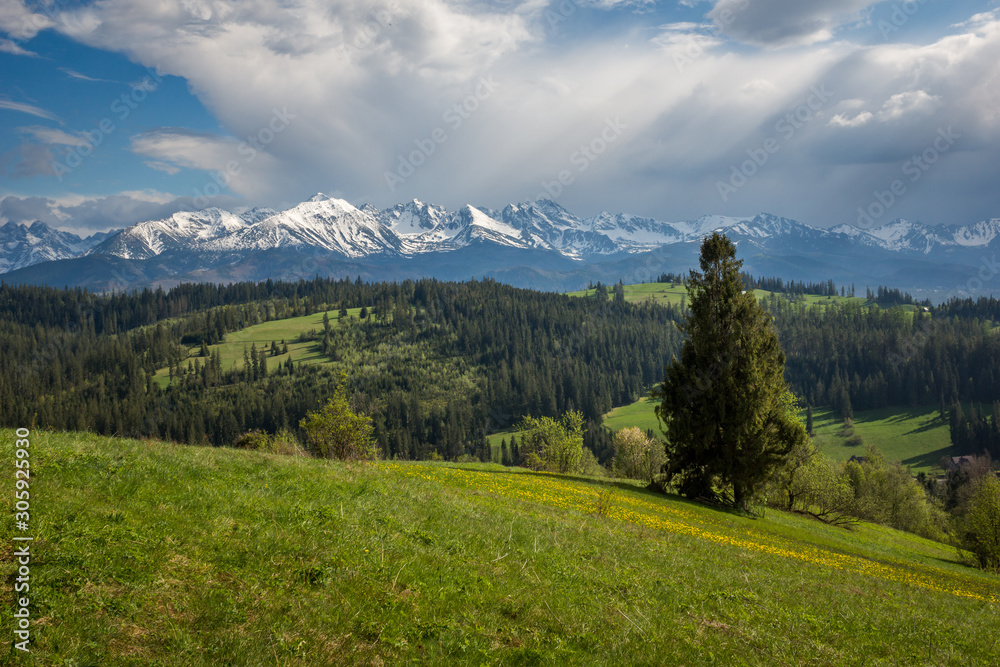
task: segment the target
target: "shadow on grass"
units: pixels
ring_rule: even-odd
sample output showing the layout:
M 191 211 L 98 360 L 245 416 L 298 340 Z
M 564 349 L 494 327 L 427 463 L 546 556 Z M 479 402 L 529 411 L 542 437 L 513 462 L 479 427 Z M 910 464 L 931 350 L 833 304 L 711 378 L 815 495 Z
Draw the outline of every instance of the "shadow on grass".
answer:
M 935 419 L 921 426 L 911 430 L 905 433 L 904 435 L 911 435 L 921 433 L 935 429 L 941 428 L 942 424 Z
M 619 480 L 604 480 L 575 475 L 546 472 L 530 472 L 531 475 L 561 480 L 570 480 L 585 483 L 593 486 L 610 487 L 651 498 L 664 499 L 668 501 L 744 518 L 756 518 L 737 509 L 692 500 L 676 494 L 665 494 L 653 491 L 642 486 Z M 456 469 L 468 472 L 508 475 L 524 475 L 527 469 L 521 468 L 510 470 L 488 470 L 455 466 Z
M 921 407 L 901 408 L 890 407 L 888 408 L 881 408 L 870 411 L 866 411 L 861 415 L 866 417 L 865 421 L 884 421 L 888 424 L 894 424 L 912 420 L 922 419 L 927 419 L 933 424 L 935 420 L 935 409 L 928 406 Z M 880 413 L 886 414 L 886 417 L 881 417 Z
M 942 458 L 943 457 L 956 455 L 954 448 L 950 446 L 911 457 L 902 461 L 903 465 L 918 467 L 938 467 Z

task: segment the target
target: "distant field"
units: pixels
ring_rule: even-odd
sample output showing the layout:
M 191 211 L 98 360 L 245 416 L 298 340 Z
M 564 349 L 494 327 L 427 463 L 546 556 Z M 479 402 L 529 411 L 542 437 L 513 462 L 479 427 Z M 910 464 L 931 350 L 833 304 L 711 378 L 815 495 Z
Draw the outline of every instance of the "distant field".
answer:
M 678 284 L 675 288 L 669 283 L 646 283 L 624 286 L 626 302 L 639 303 L 647 301 L 652 301 L 663 304 L 678 305 L 688 296 L 685 286 Z M 865 298 L 857 297 L 826 297 L 814 295 L 804 295 L 805 302 L 811 305 L 829 305 L 835 303 L 854 302 L 863 305 L 871 304 Z M 576 297 L 593 297 L 596 291 L 592 289 L 572 292 L 567 295 Z M 763 290 L 755 290 L 755 294 L 759 300 L 773 293 Z M 611 287 L 609 286 L 609 299 Z
M 849 530 L 769 509 L 763 518 L 751 519 L 646 491 L 637 483 L 506 469 L 494 465 L 385 462 L 353 465 L 227 449 L 32 431 L 31 445 L 31 653 L 7 658 L 3 664 L 179 666 L 246 665 L 996 665 L 1000 577 L 961 565 L 955 548 L 868 523 Z M 13 521 L 0 522 L 7 557 L 0 560 L 0 576 L 12 582 L 19 566 L 12 554 Z M 13 462 L 14 433 L 0 432 L 0 458 Z M 0 630 L 10 643 L 16 620 L 7 612 L 0 620 Z M 2 493 L 0 511 L 13 517 L 14 494 Z M 13 610 L 13 589 L 5 585 L 2 605 Z
M 940 419 L 937 407 L 926 406 L 919 408 L 888 408 L 854 413 L 854 433 L 863 439 L 864 443 L 876 445 L 888 460 L 897 460 L 910 467 L 913 473 L 928 472 L 937 467 L 941 457 L 958 455 L 952 448 L 948 424 Z M 826 455 L 835 460 L 846 460 L 855 455 L 864 455 L 864 446 L 852 446 L 847 443 L 849 437 L 843 434 L 843 419 L 829 410 L 817 410 L 814 414 L 814 441 Z
M 948 425 L 939 419 L 937 407 L 893 408 L 856 412 L 854 422 L 854 434 L 861 436 L 864 442 L 878 446 L 889 460 L 898 460 L 911 467 L 914 474 L 936 468 L 941 457 L 955 455 L 952 449 Z M 850 437 L 842 432 L 843 420 L 835 416 L 831 410 L 819 409 L 814 412 L 814 441 L 825 455 L 837 461 L 847 460 L 853 455 L 864 455 L 864 445 L 852 446 L 847 444 Z M 638 426 L 644 430 L 651 429 L 660 436 L 660 428 L 653 410 L 656 403 L 647 397 L 630 405 L 617 408 L 605 415 L 604 425 L 615 431 L 628 427 Z M 800 416 L 805 420 L 804 410 Z
M 291 357 L 295 363 L 327 363 L 327 358 L 322 354 L 319 342 L 295 342 L 300 334 L 313 330 L 322 334 L 324 312 L 318 312 L 311 315 L 267 322 L 227 334 L 223 343 L 209 346 L 210 352 L 219 351 L 221 358 L 223 372 L 243 368 L 243 359 L 244 349 L 250 349 L 252 345 L 269 348 L 272 341 L 277 342 L 280 348 L 282 339 L 287 342 L 289 353 L 267 358 L 269 368 L 276 367 Z M 169 368 L 162 368 L 157 371 L 156 380 L 162 386 L 169 384 Z M 328 314 L 332 326 L 338 326 L 340 318 L 338 310 L 330 310 Z M 348 317 L 358 319 L 361 308 L 348 308 Z M 189 356 L 197 359 L 201 346 L 195 346 L 189 349 Z
M 679 284 L 672 288 L 670 283 L 649 283 L 647 284 L 624 285 L 626 302 L 637 303 L 649 300 L 665 304 L 677 305 L 681 303 L 682 297 L 686 299 L 687 293 L 686 288 Z M 592 289 L 569 293 L 569 296 L 580 297 L 592 297 L 596 291 Z M 609 285 L 609 298 L 611 297 Z
M 645 432 L 651 428 L 656 435 L 660 435 L 660 425 L 654 412 L 657 402 L 647 396 L 632 404 L 616 408 L 604 416 L 604 426 L 614 431 L 636 426 L 640 427 Z

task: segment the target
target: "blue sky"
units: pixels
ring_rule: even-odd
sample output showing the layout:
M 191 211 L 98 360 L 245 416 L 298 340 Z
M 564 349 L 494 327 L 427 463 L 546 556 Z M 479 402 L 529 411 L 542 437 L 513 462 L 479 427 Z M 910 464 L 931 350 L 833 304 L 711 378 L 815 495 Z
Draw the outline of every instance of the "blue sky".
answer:
M 1000 215 L 995 177 L 1000 156 L 1000 12 L 993 1 L 741 0 L 646 2 L 639 0 L 367 0 L 266 2 L 121 0 L 30 2 L 0 0 L 0 221 L 43 222 L 87 233 L 201 207 L 289 206 L 320 192 L 382 207 L 413 198 L 453 207 L 470 203 L 496 207 L 547 195 L 579 215 L 620 210 L 675 221 L 711 213 L 739 215 L 768 211 L 820 226 L 848 223 L 872 226 L 900 217 L 931 223 L 970 223 Z

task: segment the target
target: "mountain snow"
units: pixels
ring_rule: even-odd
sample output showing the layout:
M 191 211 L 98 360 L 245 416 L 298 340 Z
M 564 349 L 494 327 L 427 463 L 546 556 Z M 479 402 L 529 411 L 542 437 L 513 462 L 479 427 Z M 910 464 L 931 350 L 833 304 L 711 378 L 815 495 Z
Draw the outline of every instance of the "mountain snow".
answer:
M 74 234 L 53 229 L 38 220 L 29 226 L 8 221 L 0 228 L 0 274 L 43 262 L 70 258 L 82 255 L 117 231 L 97 233 L 84 239 Z
M 867 230 L 845 224 L 825 230 L 766 213 L 750 216 L 704 216 L 690 221 L 670 222 L 624 213 L 603 212 L 586 220 L 576 217 L 554 201 L 544 200 L 510 204 L 499 210 L 467 205 L 453 212 L 415 199 L 383 210 L 366 203 L 360 209 L 344 200 L 319 194 L 283 212 L 259 207 L 237 214 L 216 208 L 177 213 L 165 219 L 141 222 L 116 233 L 101 234 L 84 239 L 37 222 L 29 227 L 8 223 L 0 228 L 0 273 L 42 262 L 90 254 L 105 254 L 127 259 L 147 259 L 174 252 L 241 256 L 256 251 L 285 247 L 318 249 L 350 258 L 373 256 L 410 257 L 424 253 L 449 252 L 471 245 L 485 244 L 516 249 L 548 250 L 575 260 L 649 251 L 664 245 L 695 242 L 714 231 L 724 231 L 737 241 L 751 243 L 763 252 L 800 247 L 821 248 L 823 242 L 836 241 L 901 253 L 927 254 L 939 248 L 987 246 L 1000 236 L 1000 217 L 967 226 L 929 226 L 898 219 Z

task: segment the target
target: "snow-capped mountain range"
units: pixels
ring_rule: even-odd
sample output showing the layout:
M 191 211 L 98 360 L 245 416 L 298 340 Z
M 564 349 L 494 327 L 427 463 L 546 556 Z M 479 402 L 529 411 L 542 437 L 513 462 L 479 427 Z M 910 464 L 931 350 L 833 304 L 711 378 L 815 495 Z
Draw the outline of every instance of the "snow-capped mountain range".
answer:
M 83 238 L 71 233 L 53 229 L 42 222 L 35 222 L 29 226 L 8 222 L 0 227 L 0 273 L 4 273 L 43 262 L 75 257 L 86 253 L 92 248 L 116 233 L 117 231 L 99 233 Z
M 737 237 L 756 240 L 787 238 L 821 238 L 843 235 L 865 245 L 900 252 L 928 253 L 935 247 L 987 245 L 1000 234 L 1000 218 L 964 227 L 932 227 L 900 220 L 869 230 L 844 225 L 826 230 L 764 213 L 749 217 L 705 216 L 696 220 L 673 223 L 621 213 L 603 213 L 587 219 L 578 218 L 559 205 L 547 200 L 509 205 L 499 211 L 467 205 L 454 212 L 415 200 L 383 210 L 367 205 L 358 208 L 344 200 L 320 195 L 282 212 L 257 208 L 239 215 L 215 208 L 177 213 L 166 219 L 142 222 L 85 251 L 104 253 L 127 259 L 147 259 L 172 250 L 232 253 L 295 246 L 319 248 L 351 258 L 384 255 L 407 256 L 433 252 L 445 252 L 479 242 L 517 248 L 551 250 L 573 259 L 585 259 L 591 256 L 650 251 L 666 244 L 695 241 L 718 229 Z
M 277 252 L 283 257 L 307 250 L 314 256 L 324 253 L 339 262 L 415 261 L 458 252 L 474 268 L 476 254 L 492 254 L 497 271 L 541 251 L 562 267 L 613 262 L 674 246 L 688 249 L 673 256 L 688 257 L 699 240 L 713 231 L 723 230 L 741 245 L 741 256 L 769 260 L 784 258 L 776 266 L 804 267 L 817 264 L 802 259 L 824 257 L 839 268 L 890 259 L 930 260 L 1000 244 L 1000 218 L 964 226 L 930 226 L 899 219 L 869 230 L 847 225 L 824 229 L 765 213 L 741 217 L 709 215 L 693 220 L 670 222 L 622 213 L 604 213 L 581 219 L 551 200 L 542 200 L 508 205 L 499 210 L 467 205 L 455 211 L 415 200 L 382 210 L 367 204 L 359 208 L 346 201 L 320 194 L 285 211 L 257 208 L 238 214 L 216 208 L 177 213 L 165 219 L 141 222 L 118 232 L 83 239 L 36 222 L 29 227 L 9 223 L 0 229 L 0 272 L 9 272 L 46 261 L 88 257 L 135 262 L 159 261 L 158 275 L 191 276 L 191 271 L 217 272 L 202 279 L 218 278 L 217 271 L 245 262 L 257 253 Z M 226 274 L 261 276 L 263 269 Z M 534 259 L 522 260 L 538 270 L 547 270 Z M 689 268 L 668 266 L 664 270 Z

